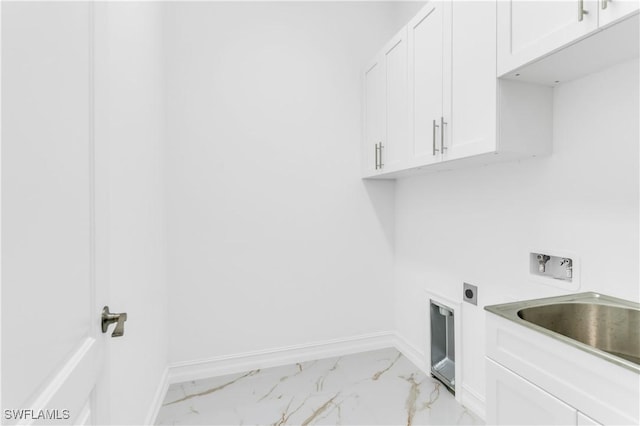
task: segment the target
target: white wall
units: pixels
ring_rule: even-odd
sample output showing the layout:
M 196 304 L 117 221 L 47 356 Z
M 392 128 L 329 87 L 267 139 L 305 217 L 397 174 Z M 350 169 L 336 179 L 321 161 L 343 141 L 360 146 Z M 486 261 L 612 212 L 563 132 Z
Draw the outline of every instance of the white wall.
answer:
M 484 398 L 484 306 L 516 299 L 535 298 L 573 292 L 531 282 L 528 276 L 528 252 L 535 248 L 576 251 L 582 262 L 582 291 L 593 291 L 637 301 L 640 297 L 638 267 L 638 195 L 639 191 L 638 144 L 639 137 L 638 64 L 637 60 L 556 87 L 554 95 L 554 151 L 551 157 L 398 180 L 396 186 L 396 219 L 395 324 L 399 333 L 417 349 L 425 351 L 425 335 L 426 289 L 455 300 L 462 300 L 462 282 L 469 282 L 479 286 L 478 307 L 463 303 L 462 322 L 462 338 L 463 388 Z
M 110 185 L 110 307 L 113 312 L 128 312 L 124 338 L 110 339 L 111 424 L 144 424 L 168 361 L 168 311 L 166 279 L 166 239 L 163 165 L 164 133 L 162 22 L 162 6 L 158 4 L 111 2 L 98 4 L 97 21 L 106 23 L 106 28 L 98 26 L 103 32 L 97 34 L 97 81 L 100 89 L 97 93 L 98 125 L 99 137 L 107 137 L 109 141 Z
M 360 179 L 361 103 L 361 66 L 402 25 L 421 4 L 354 3 L 186 3 L 166 5 L 167 152 L 170 309 L 170 361 L 179 362 L 392 330 L 393 212 L 393 184 L 367 184 Z

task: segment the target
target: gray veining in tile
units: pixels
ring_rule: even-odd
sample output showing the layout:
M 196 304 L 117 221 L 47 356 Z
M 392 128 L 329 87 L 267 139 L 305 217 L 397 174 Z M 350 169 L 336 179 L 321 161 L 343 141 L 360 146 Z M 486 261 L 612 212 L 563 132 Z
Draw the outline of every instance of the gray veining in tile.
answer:
M 221 425 L 259 424 L 264 425 L 318 425 L 399 424 L 409 426 L 427 424 L 448 425 L 463 424 L 478 425 L 483 424 L 479 418 L 456 402 L 453 396 L 443 388 L 439 382 L 423 373 L 396 350 L 391 348 L 335 358 L 330 358 L 176 384 L 170 386 L 157 420 L 158 425 Z

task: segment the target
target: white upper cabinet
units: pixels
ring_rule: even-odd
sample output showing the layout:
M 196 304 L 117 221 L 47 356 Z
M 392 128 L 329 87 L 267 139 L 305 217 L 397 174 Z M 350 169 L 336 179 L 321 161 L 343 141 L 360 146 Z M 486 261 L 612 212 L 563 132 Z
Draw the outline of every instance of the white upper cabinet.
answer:
M 637 22 L 627 22 L 610 31 L 611 24 L 617 23 L 638 14 L 639 4 L 638 0 L 570 0 L 548 1 L 522 1 L 498 1 L 497 18 L 498 76 L 550 85 L 576 78 L 628 59 L 637 55 L 638 35 Z
M 640 2 L 637 0 L 599 0 L 599 26 L 602 27 L 612 23 L 631 14 L 640 8 Z
M 450 2 L 445 9 L 445 22 L 450 22 L 445 31 L 444 67 L 445 95 L 443 99 L 444 130 L 443 160 L 454 160 L 495 151 L 497 139 L 497 101 L 496 56 L 496 2 L 479 1 L 463 2 Z
M 407 136 L 408 123 L 407 61 L 407 43 L 406 28 L 403 28 L 397 35 L 393 37 L 383 50 L 386 101 L 385 105 L 386 127 L 386 137 L 380 153 L 382 170 L 395 170 L 408 160 L 410 151 L 409 140 Z
M 407 25 L 387 43 L 365 70 L 363 174 L 365 178 L 394 178 L 420 173 L 545 155 L 551 153 L 553 87 L 558 84 L 599 70 L 616 63 L 638 57 L 640 35 L 639 2 L 627 0 L 504 1 L 429 1 Z
M 500 53 L 498 65 L 498 74 L 502 75 L 518 67 L 534 60 L 565 45 L 570 42 L 583 36 L 596 29 L 598 25 L 597 4 L 596 0 L 526 1 L 511 0 L 498 2 L 498 49 Z
M 410 149 L 408 135 L 407 51 L 406 27 L 399 31 L 383 48 L 379 54 L 367 65 L 364 77 L 364 122 L 363 173 L 365 177 L 372 176 L 399 168 L 409 157 Z
M 496 64 L 496 3 L 485 1 L 481 2 L 430 2 L 408 23 L 409 67 L 409 125 L 413 148 L 412 166 L 425 166 L 440 162 L 464 158 L 496 151 L 496 119 L 497 97 Z
M 418 173 L 546 154 L 550 152 L 552 113 L 552 88 L 518 82 L 499 81 L 496 76 L 496 1 L 472 1 L 440 2 L 433 1 L 427 3 L 412 20 L 385 47 L 379 56 L 383 66 L 384 96 L 376 97 L 373 92 L 381 90 L 371 83 L 373 69 L 369 67 L 365 77 L 365 97 L 365 158 L 368 163 L 363 177 L 394 178 Z M 371 136 L 379 124 L 374 123 L 371 111 L 385 110 L 382 148 Z M 382 105 L 372 105 L 374 96 Z
M 363 156 L 363 174 L 367 176 L 381 172 L 380 152 L 385 136 L 385 84 L 384 65 L 381 55 L 372 60 L 368 65 L 364 75 L 364 133 Z
M 432 2 L 420 11 L 409 23 L 407 27 L 408 34 L 409 58 L 409 136 L 412 148 L 412 164 L 428 165 L 441 160 L 441 127 L 443 119 L 443 23 L 444 15 L 442 2 Z

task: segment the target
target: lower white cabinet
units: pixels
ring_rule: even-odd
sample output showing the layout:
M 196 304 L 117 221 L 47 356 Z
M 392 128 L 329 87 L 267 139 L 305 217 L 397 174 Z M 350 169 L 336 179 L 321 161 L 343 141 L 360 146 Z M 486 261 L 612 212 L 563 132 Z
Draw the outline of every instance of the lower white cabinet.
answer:
M 577 417 L 577 410 L 558 399 L 514 373 L 487 358 L 486 363 L 488 381 L 487 386 L 487 424 L 506 425 L 576 425 Z
M 486 365 L 488 381 L 487 386 L 487 424 L 493 425 L 563 425 L 596 426 L 601 424 L 513 372 L 487 358 Z
M 488 312 L 486 319 L 486 373 L 487 377 L 486 398 L 487 424 L 508 425 L 514 424 L 597 425 L 640 425 L 640 374 L 633 370 L 596 356 L 562 341 Z

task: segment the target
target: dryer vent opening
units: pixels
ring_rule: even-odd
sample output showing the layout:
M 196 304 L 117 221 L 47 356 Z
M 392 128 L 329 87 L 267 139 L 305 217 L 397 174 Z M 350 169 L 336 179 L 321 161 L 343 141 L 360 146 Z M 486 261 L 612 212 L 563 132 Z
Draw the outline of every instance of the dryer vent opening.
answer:
M 430 299 L 431 361 L 431 372 L 433 376 L 444 384 L 449 390 L 455 394 L 455 346 L 454 325 L 455 317 L 453 309 Z

